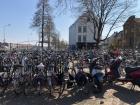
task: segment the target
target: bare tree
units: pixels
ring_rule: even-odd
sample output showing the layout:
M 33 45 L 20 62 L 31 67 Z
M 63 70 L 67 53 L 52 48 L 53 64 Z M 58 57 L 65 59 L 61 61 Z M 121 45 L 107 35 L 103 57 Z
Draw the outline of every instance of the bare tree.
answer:
M 64 50 L 68 47 L 67 44 L 68 46 L 67 42 L 66 42 L 63 40 L 61 40 L 60 43 L 60 49 L 62 50 Z
M 49 23 L 45 26 L 45 30 L 44 30 L 46 34 L 46 38 L 43 39 L 47 39 L 46 40 L 48 44 L 48 49 L 50 49 L 51 43 L 51 38 L 52 38 L 56 37 L 54 36 L 55 32 L 55 26 L 53 20 L 51 16 L 48 16 L 47 23 Z
M 85 11 L 88 11 L 89 15 L 90 19 L 91 17 L 92 22 L 94 25 L 94 38 L 97 44 L 97 45 L 102 41 L 103 41 L 108 38 L 108 37 L 110 33 L 113 29 L 114 28 L 119 25 L 119 23 L 123 21 L 123 20 L 127 18 L 128 15 L 130 15 L 130 13 L 128 13 L 132 9 L 136 0 L 81 0 L 79 1 Z M 104 36 L 106 36 L 103 40 L 102 38 L 104 29 L 105 29 L 106 26 L 108 29 L 106 33 L 108 33 Z
M 37 5 L 37 11 L 36 11 L 34 16 L 33 19 L 32 27 L 36 27 L 39 31 L 39 34 L 41 31 L 41 46 L 43 50 L 44 38 L 47 37 L 48 39 L 48 47 L 50 47 L 50 34 L 53 29 L 54 29 L 54 25 L 52 15 L 52 9 L 49 3 L 49 0 L 39 0 L 38 4 Z
M 59 34 L 58 36 L 59 33 L 55 31 L 51 37 L 52 38 L 51 43 L 52 47 L 53 46 L 56 50 L 58 46 L 58 44 L 59 39 L 58 38 Z
M 65 3 L 65 8 L 68 7 L 66 8 L 72 7 L 70 6 L 76 3 L 78 10 L 80 10 L 81 13 L 86 12 L 90 13 L 89 14 L 90 20 L 91 18 L 90 22 L 92 22 L 94 26 L 94 30 L 92 30 L 94 39 L 96 41 L 97 45 L 102 41 L 106 40 L 110 34 L 112 30 L 120 26 L 120 22 L 122 22 L 131 15 L 131 12 L 129 12 L 133 10 L 137 0 L 58 0 L 61 5 L 64 3 Z M 106 35 L 103 35 L 105 31 Z M 102 37 L 105 36 L 105 38 Z M 109 30 L 106 30 L 107 29 Z

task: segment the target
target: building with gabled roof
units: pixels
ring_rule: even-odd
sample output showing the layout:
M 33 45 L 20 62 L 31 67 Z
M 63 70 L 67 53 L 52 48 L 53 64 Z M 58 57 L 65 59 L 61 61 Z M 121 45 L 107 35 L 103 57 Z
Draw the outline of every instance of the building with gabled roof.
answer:
M 86 48 L 90 48 L 95 46 L 96 45 L 96 41 L 94 39 L 94 26 L 92 21 L 91 23 L 91 19 L 88 13 L 89 12 L 86 12 L 82 14 L 69 28 L 69 44 L 71 48 L 80 48 L 78 49 Z
M 132 16 L 128 18 L 126 22 L 125 22 L 123 26 L 124 31 L 123 40 L 122 38 L 123 42 L 123 47 L 126 48 L 131 48 L 135 49 L 136 48 L 140 48 L 140 18 L 136 18 L 135 16 Z

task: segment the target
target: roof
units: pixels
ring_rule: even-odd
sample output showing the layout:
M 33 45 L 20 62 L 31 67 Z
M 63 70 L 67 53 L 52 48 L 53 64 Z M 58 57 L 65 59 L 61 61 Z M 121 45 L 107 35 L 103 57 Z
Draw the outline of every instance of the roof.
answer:
M 140 23 L 140 18 L 135 18 L 135 21 Z
M 82 13 L 76 20 L 69 28 L 70 28 L 80 20 L 83 19 L 87 19 L 85 18 L 89 17 L 89 13 L 93 14 L 93 13 L 89 11 L 86 11 Z
M 136 18 L 133 14 L 132 16 L 130 16 L 124 24 L 124 25 L 128 23 L 130 21 L 135 21 L 136 23 L 140 23 L 140 18 Z

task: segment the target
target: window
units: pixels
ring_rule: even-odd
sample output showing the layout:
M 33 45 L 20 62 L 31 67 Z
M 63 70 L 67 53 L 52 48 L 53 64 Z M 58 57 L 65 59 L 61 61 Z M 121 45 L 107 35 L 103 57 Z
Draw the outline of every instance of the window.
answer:
M 81 36 L 79 34 L 78 38 L 78 42 L 81 42 Z
M 83 42 L 86 42 L 86 36 L 83 36 Z
M 87 31 L 87 27 L 85 26 L 83 26 L 83 33 L 86 33 Z
M 138 45 L 138 48 L 140 48 L 140 42 Z
M 82 31 L 82 27 L 80 25 L 78 28 L 78 33 L 81 33 Z
M 131 29 L 131 32 L 134 33 L 134 29 Z
M 134 39 L 135 38 L 131 37 L 129 39 L 129 46 L 131 46 L 132 47 L 134 43 Z
M 90 22 L 91 21 L 89 16 L 87 19 L 87 22 Z
M 127 34 L 127 30 L 125 30 L 125 34 Z
M 129 46 L 131 46 L 132 42 L 131 37 L 129 40 Z

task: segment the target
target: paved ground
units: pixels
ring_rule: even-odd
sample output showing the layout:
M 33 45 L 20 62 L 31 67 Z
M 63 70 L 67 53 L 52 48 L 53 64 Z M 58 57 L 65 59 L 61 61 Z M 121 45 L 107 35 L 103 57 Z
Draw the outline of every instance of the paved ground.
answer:
M 130 89 L 132 85 L 131 83 L 123 84 L 123 85 L 120 83 L 118 83 L 114 85 L 105 85 L 102 93 L 98 94 L 93 93 L 93 88 L 90 86 L 88 86 L 89 93 L 88 94 L 86 93 L 82 90 L 72 89 L 65 91 L 63 95 L 58 99 L 58 93 L 53 93 L 55 94 L 51 97 L 48 96 L 47 92 L 43 91 L 45 92 L 41 95 L 40 96 L 36 94 L 31 94 L 27 96 L 21 95 L 17 96 L 12 92 L 8 92 L 5 97 L 1 97 L 0 100 L 0 105 L 140 105 L 140 88 L 138 87 L 135 88 L 135 91 L 131 90 Z M 84 71 L 89 72 L 86 68 Z
M 69 90 L 64 93 L 61 98 L 57 99 L 57 93 L 55 93 L 53 97 L 48 97 L 48 95 L 44 92 L 41 96 L 35 95 L 24 96 L 24 95 L 15 96 L 15 94 L 10 92 L 11 93 L 7 93 L 6 97 L 1 98 L 0 101 L 0 105 L 101 105 L 99 104 L 104 105 L 140 105 L 140 90 L 137 86 L 135 90 L 135 91 L 130 90 L 131 84 L 126 84 L 124 85 L 118 84 L 110 86 L 104 86 L 104 90 L 103 92 L 99 94 L 95 94 L 92 92 L 92 88 L 91 88 L 89 93 L 87 94 L 80 90 L 77 92 L 74 90 Z

